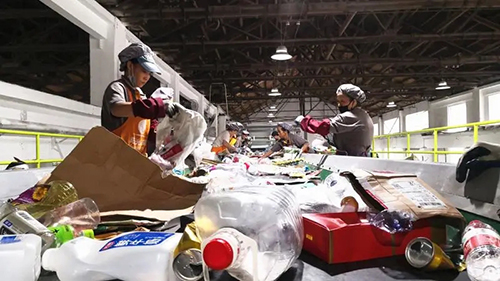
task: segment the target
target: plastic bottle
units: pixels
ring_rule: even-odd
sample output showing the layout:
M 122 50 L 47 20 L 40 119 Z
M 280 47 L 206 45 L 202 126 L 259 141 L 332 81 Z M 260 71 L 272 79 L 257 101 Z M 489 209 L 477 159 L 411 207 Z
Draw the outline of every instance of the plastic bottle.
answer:
M 45 270 L 56 272 L 60 281 L 101 281 L 118 279 L 124 281 L 173 281 L 178 280 L 175 276 L 172 266 L 174 250 L 183 234 L 179 233 L 147 232 L 128 232 L 120 235 L 112 239 L 105 241 L 94 240 L 86 237 L 80 237 L 63 244 L 60 248 L 47 250 L 42 257 L 42 265 Z
M 19 235 L 0 235 L 0 269 L 2 280 L 25 281 L 37 281 L 41 270 L 40 264 L 41 250 L 41 239 L 39 236 L 32 234 L 21 234 Z
M 474 220 L 469 223 L 464 232 L 462 237 L 462 241 L 464 252 L 464 257 L 467 267 L 467 273 L 472 281 L 500 281 L 500 235 L 489 225 L 478 220 Z
M 78 200 L 78 196 L 76 190 L 72 184 L 66 181 L 57 180 L 49 183 L 50 188 L 48 190 L 46 194 L 41 201 L 36 203 L 30 204 L 22 204 L 15 206 L 22 210 L 24 210 L 31 214 L 35 219 L 42 217 L 46 213 L 57 208 L 68 204 Z
M 78 232 L 88 229 L 95 229 L 100 222 L 100 213 L 97 205 L 91 198 L 83 198 L 64 206 L 60 207 L 49 212 L 39 219 L 42 224 L 49 227 L 54 227 L 62 225 L 70 225 Z
M 227 270 L 230 275 L 240 280 L 268 281 L 275 280 L 292 265 L 301 252 L 303 240 L 303 225 L 299 207 L 292 193 L 283 187 L 275 186 L 269 187 L 248 187 L 218 193 L 214 193 L 200 199 L 195 208 L 195 219 L 199 234 L 202 239 L 202 251 L 204 263 L 204 278 L 208 280 L 208 268 L 219 270 Z
M 54 244 L 54 237 L 53 233 L 29 214 L 25 211 L 19 210 L 15 207 L 10 204 L 5 202 L 0 207 L 0 235 L 13 234 L 35 234 L 41 237 L 42 241 L 42 252 L 43 252 Z
M 80 231 L 75 230 L 72 226 L 68 225 L 62 225 L 58 226 L 52 227 L 47 228 L 55 234 L 56 247 L 59 247 L 63 244 L 78 237 L 87 237 L 93 239 L 95 238 L 93 229 L 80 230 Z

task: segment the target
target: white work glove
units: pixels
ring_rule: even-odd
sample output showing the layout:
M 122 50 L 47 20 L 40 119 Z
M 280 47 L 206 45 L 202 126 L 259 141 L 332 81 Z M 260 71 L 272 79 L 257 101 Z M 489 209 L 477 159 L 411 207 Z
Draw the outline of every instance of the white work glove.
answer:
M 303 115 L 299 115 L 295 120 L 295 123 L 298 125 L 300 125 L 302 120 L 305 118 Z
M 151 96 L 153 98 L 160 98 L 166 103 L 170 101 L 173 101 L 174 97 L 174 91 L 172 88 L 164 87 L 159 87 L 159 88 L 155 90 Z
M 493 167 L 500 167 L 500 145 L 482 142 L 478 142 L 462 155 L 457 165 L 456 172 L 456 180 L 461 183 L 465 181 L 466 179 L 471 180 L 479 175 L 486 170 Z

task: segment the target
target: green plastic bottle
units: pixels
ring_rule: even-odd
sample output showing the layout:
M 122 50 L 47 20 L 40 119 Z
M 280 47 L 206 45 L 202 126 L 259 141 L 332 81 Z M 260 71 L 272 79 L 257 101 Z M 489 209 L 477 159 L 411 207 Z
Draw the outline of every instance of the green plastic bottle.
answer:
M 77 200 L 78 200 L 78 196 L 76 190 L 72 184 L 66 181 L 57 180 L 49 183 L 49 188 L 47 192 L 43 198 L 38 202 L 30 204 L 22 204 L 15 206 L 18 208 L 27 212 L 36 219 L 38 219 L 48 212 L 59 207 L 64 206 Z
M 79 232 L 76 232 L 72 226 L 68 225 L 59 225 L 61 226 L 51 227 L 47 228 L 54 233 L 55 237 L 55 247 L 59 247 L 63 244 L 78 237 L 86 237 L 94 239 L 95 238 L 94 233 L 94 231 L 90 229 L 86 230 L 83 230 Z

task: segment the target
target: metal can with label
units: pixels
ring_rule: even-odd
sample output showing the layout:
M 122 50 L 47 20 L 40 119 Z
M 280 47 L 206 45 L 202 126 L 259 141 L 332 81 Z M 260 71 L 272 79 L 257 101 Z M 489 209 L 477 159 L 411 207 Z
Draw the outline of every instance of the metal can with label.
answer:
M 180 280 L 185 281 L 196 281 L 201 279 L 203 275 L 203 261 L 202 254 L 201 250 L 193 248 L 194 249 L 188 249 L 181 252 L 174 258 L 173 265 L 173 270 L 175 274 Z
M 450 259 L 438 245 L 434 243 L 429 239 L 424 237 L 420 237 L 414 239 L 408 243 L 405 252 L 405 257 L 409 264 L 416 268 L 425 270 L 429 271 L 451 269 L 457 268 Z

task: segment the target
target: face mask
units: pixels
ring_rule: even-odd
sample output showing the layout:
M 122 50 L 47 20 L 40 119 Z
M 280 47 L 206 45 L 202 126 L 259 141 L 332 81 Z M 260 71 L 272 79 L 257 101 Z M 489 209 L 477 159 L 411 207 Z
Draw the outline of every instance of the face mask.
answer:
M 352 102 L 353 101 L 349 102 L 346 106 L 338 106 L 339 112 L 342 113 L 346 112 L 350 110 L 349 107 L 349 106 Z
M 131 66 L 129 70 L 129 75 L 126 77 L 128 78 L 130 83 L 131 83 L 133 87 L 136 87 L 137 83 L 136 85 L 136 79 L 134 75 L 132 74 L 134 73 L 133 70 L 133 66 Z
M 344 113 L 348 111 L 349 111 L 348 106 L 348 105 L 346 106 L 339 106 L 338 108 L 340 113 Z

